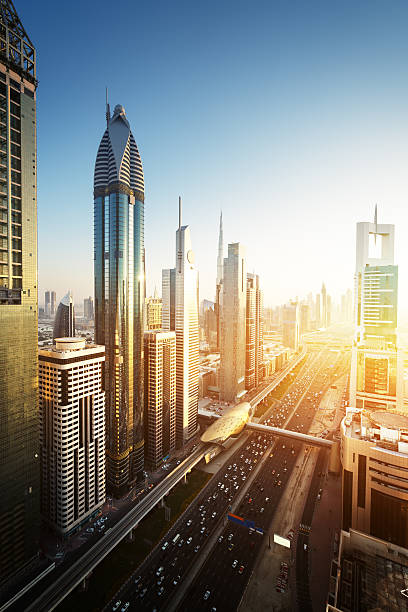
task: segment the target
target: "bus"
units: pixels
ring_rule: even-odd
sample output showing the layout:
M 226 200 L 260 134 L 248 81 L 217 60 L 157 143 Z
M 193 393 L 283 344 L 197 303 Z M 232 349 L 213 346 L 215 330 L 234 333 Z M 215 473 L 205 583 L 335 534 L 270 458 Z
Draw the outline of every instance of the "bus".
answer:
M 173 542 L 174 546 L 175 545 L 179 539 L 180 538 L 180 534 L 179 533 L 174 537 Z

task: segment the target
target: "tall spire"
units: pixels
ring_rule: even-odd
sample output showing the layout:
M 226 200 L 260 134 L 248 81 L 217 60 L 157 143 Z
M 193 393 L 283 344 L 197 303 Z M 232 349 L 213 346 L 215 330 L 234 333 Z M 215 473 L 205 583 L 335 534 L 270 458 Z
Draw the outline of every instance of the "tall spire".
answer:
M 181 196 L 179 196 L 179 229 L 181 229 L 182 223 L 182 203 Z
M 218 251 L 217 262 L 217 278 L 216 283 L 217 285 L 221 283 L 223 276 L 223 231 L 222 214 L 222 210 L 220 214 L 219 233 Z

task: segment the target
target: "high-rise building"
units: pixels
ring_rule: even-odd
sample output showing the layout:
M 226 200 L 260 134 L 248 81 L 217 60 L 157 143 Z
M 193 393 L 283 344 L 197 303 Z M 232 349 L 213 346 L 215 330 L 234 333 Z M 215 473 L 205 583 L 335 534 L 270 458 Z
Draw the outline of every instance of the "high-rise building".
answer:
M 176 271 L 174 267 L 173 269 L 162 269 L 162 330 L 175 331 L 175 309 Z
M 282 308 L 282 342 L 284 346 L 297 350 L 299 346 L 300 332 L 300 323 L 299 304 L 296 302 L 290 302 L 289 304 L 285 304 Z
M 38 405 L 38 358 L 37 349 L 38 325 L 37 268 L 36 111 L 36 51 L 15 10 L 12 1 L 2 0 L 0 10 L 0 275 L 0 474 L 1 489 L 0 510 L 0 584 L 37 554 L 38 548 L 40 513 L 40 483 Z
M 172 331 L 173 320 L 172 309 L 174 303 L 174 328 L 176 335 L 176 440 L 178 447 L 182 447 L 185 442 L 194 435 L 197 429 L 199 366 L 198 294 L 198 274 L 195 267 L 189 226 L 181 226 L 181 198 L 179 198 L 179 227 L 176 233 L 176 268 L 172 270 L 163 270 L 162 278 L 163 282 L 163 314 L 162 327 L 163 331 Z
M 245 392 L 246 350 L 246 306 L 247 292 L 245 250 L 241 243 L 233 243 L 228 245 L 228 257 L 224 259 L 224 269 L 221 320 L 220 372 L 220 396 L 223 401 L 233 402 L 241 397 Z
M 216 317 L 217 338 L 216 347 L 217 351 L 220 351 L 221 333 L 221 320 L 222 298 L 223 268 L 223 264 L 224 260 L 223 255 L 223 233 L 222 212 L 220 213 L 219 236 L 218 246 L 217 265 L 216 292 L 214 310 Z
M 146 305 L 146 330 L 148 331 L 161 329 L 162 325 L 162 300 L 155 295 L 154 297 L 150 297 L 145 299 Z
M 72 293 L 69 291 L 62 299 L 58 307 L 54 322 L 53 335 L 53 342 L 56 338 L 67 337 L 75 337 L 75 318 L 74 303 Z
M 263 376 L 263 297 L 260 288 L 258 275 L 248 273 L 246 285 L 247 286 L 246 295 L 246 359 L 245 382 L 245 387 L 247 391 L 258 386 L 259 383 Z
M 94 319 L 94 305 L 93 300 L 91 296 L 88 296 L 90 297 L 84 299 L 84 318 L 90 321 Z
M 352 358 L 350 384 L 350 405 L 359 408 L 373 409 L 402 408 L 403 399 L 402 362 L 402 354 L 397 345 L 398 268 L 394 263 L 394 225 L 377 224 L 377 212 L 374 223 L 357 223 L 355 286 L 355 336 L 352 349 Z
M 145 428 L 145 460 L 148 467 L 155 470 L 166 456 L 175 449 L 176 437 L 176 335 L 174 331 L 162 332 L 156 330 L 144 333 L 145 406 L 144 424 Z
M 300 332 L 299 330 L 300 335 L 301 335 L 310 331 L 310 308 L 309 304 L 301 304 L 300 307 Z
M 56 312 L 56 293 L 57 292 L 53 291 L 51 293 L 51 302 L 50 306 L 51 316 L 55 316 Z
M 105 357 L 103 346 L 85 345 L 85 339 L 75 338 L 57 338 L 53 348 L 39 350 L 39 400 L 41 455 L 41 506 L 43 518 L 56 531 L 65 536 L 74 532 L 101 507 L 105 500 L 105 394 L 102 388 L 102 370 Z
M 51 316 L 51 295 L 50 291 L 46 291 L 45 294 L 45 315 L 49 317 Z
M 322 284 L 321 295 L 321 326 L 324 328 L 328 327 L 327 326 L 327 293 L 326 288 L 324 283 Z
M 332 322 L 333 311 L 332 310 L 332 300 L 330 295 L 327 295 L 326 302 L 326 327 L 330 326 Z
M 341 424 L 341 441 L 343 473 L 342 492 L 342 526 L 344 530 L 355 529 L 408 549 L 408 527 L 407 523 L 408 503 L 407 475 L 408 469 L 408 415 L 395 412 L 375 409 L 349 409 Z
M 107 105 L 107 126 L 99 147 L 95 165 L 94 186 L 95 312 L 95 341 L 106 348 L 105 376 L 106 414 L 107 487 L 116 496 L 123 494 L 135 479 L 143 476 L 144 456 L 143 412 L 143 309 L 145 294 L 144 269 L 144 179 L 141 158 L 123 107 L 117 104 L 112 117 Z

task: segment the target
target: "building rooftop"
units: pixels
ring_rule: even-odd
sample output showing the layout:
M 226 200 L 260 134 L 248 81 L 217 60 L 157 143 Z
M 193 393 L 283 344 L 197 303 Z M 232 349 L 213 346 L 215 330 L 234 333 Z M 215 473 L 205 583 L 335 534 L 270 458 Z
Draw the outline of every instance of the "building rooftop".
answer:
M 211 424 L 201 437 L 201 441 L 207 443 L 212 442 L 221 444 L 232 435 L 240 433 L 250 418 L 251 405 L 247 402 L 243 402 L 226 410 L 222 416 L 218 418 L 215 422 Z
M 350 533 L 342 532 L 341 536 L 339 553 L 336 610 L 345 610 L 401 612 L 408 612 L 408 554 L 407 550 L 384 541 L 350 529 Z
M 352 409 L 348 411 L 341 424 L 341 429 L 344 436 L 370 442 L 375 448 L 405 455 L 405 457 L 408 453 L 408 415 L 400 413 L 380 410 L 378 411 L 372 411 Z

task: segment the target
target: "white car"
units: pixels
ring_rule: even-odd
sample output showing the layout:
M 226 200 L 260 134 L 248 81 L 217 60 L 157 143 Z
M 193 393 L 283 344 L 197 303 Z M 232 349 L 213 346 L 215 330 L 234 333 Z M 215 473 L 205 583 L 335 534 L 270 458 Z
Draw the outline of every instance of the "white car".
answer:
M 205 590 L 207 591 L 205 592 L 203 598 L 204 600 L 208 600 L 208 599 L 210 595 L 210 591 L 209 590 Z
M 238 564 L 238 560 L 234 560 L 232 564 L 232 568 L 236 569 L 234 568 L 236 568 Z

